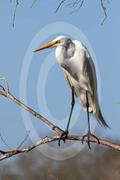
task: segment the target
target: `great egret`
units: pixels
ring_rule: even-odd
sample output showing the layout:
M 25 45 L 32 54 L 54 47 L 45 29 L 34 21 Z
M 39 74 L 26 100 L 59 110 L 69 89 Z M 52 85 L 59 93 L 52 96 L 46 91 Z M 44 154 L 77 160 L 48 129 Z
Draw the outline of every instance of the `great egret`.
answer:
M 74 108 L 75 100 L 74 96 L 78 97 L 80 99 L 80 103 L 84 109 L 87 113 L 88 127 L 88 132 L 87 134 L 83 136 L 83 143 L 86 136 L 88 139 L 88 144 L 89 148 L 91 148 L 90 143 L 90 136 L 92 136 L 97 139 L 97 140 L 99 144 L 99 139 L 94 135 L 91 132 L 90 128 L 90 124 L 89 113 L 93 114 L 96 118 L 98 120 L 99 124 L 105 127 L 109 127 L 105 120 L 104 120 L 99 104 L 97 88 L 97 80 L 96 75 L 95 66 L 91 57 L 90 54 L 87 49 L 82 43 L 77 40 L 72 40 L 69 38 L 65 36 L 60 36 L 49 42 L 41 46 L 33 52 L 37 52 L 47 48 L 54 47 L 56 48 L 56 52 L 55 52 L 58 64 L 60 65 L 64 72 L 67 81 L 71 89 L 72 93 L 72 100 L 70 113 L 68 122 L 67 127 L 63 134 L 61 136 L 59 142 L 59 146 L 61 138 L 62 140 L 63 138 L 64 142 L 68 135 L 68 130 L 72 113 Z

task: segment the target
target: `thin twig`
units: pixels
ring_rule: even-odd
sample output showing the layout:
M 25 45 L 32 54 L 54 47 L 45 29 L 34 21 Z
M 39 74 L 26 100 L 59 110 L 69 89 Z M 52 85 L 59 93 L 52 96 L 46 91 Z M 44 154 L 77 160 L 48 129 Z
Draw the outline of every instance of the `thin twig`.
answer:
M 11 148 L 7 143 L 3 137 L 1 133 L 0 134 L 0 138 L 1 140 L 8 149 L 12 149 Z
M 73 0 L 72 2 L 67 4 L 67 6 L 71 7 L 72 8 L 76 8 L 71 12 L 73 13 L 78 11 L 83 5 L 85 1 L 86 0 Z M 100 0 L 100 3 L 104 14 L 104 18 L 102 22 L 101 21 L 101 25 L 103 25 L 108 16 L 107 14 L 107 10 L 104 4 L 104 1 L 107 1 L 105 2 L 109 3 L 109 0 L 105 0 Z M 56 14 L 61 7 L 66 1 L 67 0 L 61 0 L 55 11 Z
M 56 14 L 60 8 L 64 3 L 66 0 L 61 0 L 61 1 L 55 11 Z
M 29 136 L 30 132 L 29 130 L 27 133 L 27 134 L 23 140 L 19 145 L 17 149 L 19 149 L 27 140 Z
M 101 21 L 101 25 L 103 25 L 108 16 L 107 15 L 106 7 L 105 6 L 103 0 L 100 0 L 102 9 L 103 9 L 104 14 L 104 18 L 102 22 Z
M 71 14 L 76 12 L 81 8 L 82 8 L 83 5 L 85 0 L 79 0 L 78 4 L 80 5 L 76 8 L 76 9 L 71 12 Z
M 79 4 L 81 0 L 75 0 L 75 1 L 68 4 L 67 5 L 68 7 L 73 8 Z
M 5 83 L 7 88 L 7 92 L 9 92 L 9 86 L 8 79 L 3 76 L 0 76 L 0 80 L 3 80 Z
M 16 14 L 19 3 L 19 0 L 16 0 L 15 5 L 15 7 L 13 17 L 13 22 L 12 25 L 14 29 L 15 24 Z

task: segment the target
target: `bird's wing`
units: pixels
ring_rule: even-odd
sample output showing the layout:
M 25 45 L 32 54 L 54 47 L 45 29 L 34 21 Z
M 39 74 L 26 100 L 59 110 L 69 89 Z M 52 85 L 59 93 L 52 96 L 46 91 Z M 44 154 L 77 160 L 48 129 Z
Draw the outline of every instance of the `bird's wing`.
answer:
M 83 65 L 83 74 L 85 77 L 87 81 L 88 90 L 90 91 L 91 95 L 95 97 L 96 99 L 97 93 L 97 79 L 95 67 L 94 63 L 86 47 L 83 45 L 85 54 L 84 53 L 85 57 Z
M 96 73 L 95 66 L 89 53 L 85 46 L 84 47 L 86 52 L 86 56 L 84 65 L 83 70 L 84 68 L 84 75 L 86 76 L 88 83 L 88 89 L 90 89 L 91 93 L 91 98 L 93 102 L 92 102 L 94 105 L 94 111 L 93 113 L 97 119 L 100 125 L 105 126 L 103 127 L 108 127 L 109 129 L 109 126 L 105 120 L 102 114 L 101 109 L 99 103 L 98 97 L 97 86 L 97 78 Z
M 102 116 L 101 110 L 99 104 L 97 88 L 97 79 L 95 67 L 94 63 L 90 54 L 85 46 L 78 41 L 74 41 L 74 43 L 75 43 L 79 61 L 82 61 L 82 63 L 78 64 L 83 67 L 81 68 L 80 66 L 80 72 L 77 74 L 81 76 L 82 73 L 82 81 L 84 81 L 86 85 L 85 87 L 87 87 L 89 103 L 90 107 L 92 107 L 92 111 L 99 123 L 105 127 L 109 127 L 105 120 L 104 119 L 103 114 Z M 78 76 L 76 79 L 76 75 L 72 75 L 66 70 L 64 70 L 65 76 L 67 81 L 71 88 L 73 85 L 75 88 L 75 95 L 78 96 L 80 95 L 81 87 L 82 86 L 81 83 L 81 78 L 79 82 L 78 81 Z
M 91 95 L 93 99 L 96 98 L 97 98 L 97 79 L 96 75 L 95 66 L 91 57 L 90 54 L 85 46 L 78 41 L 77 40 L 73 41 L 75 43 L 76 49 L 76 53 L 77 51 L 79 61 L 81 61 L 81 57 L 82 58 L 84 59 L 82 63 L 83 64 L 79 64 L 78 62 L 79 66 L 82 66 L 82 71 L 80 67 L 80 72 L 77 73 L 79 74 L 73 74 L 73 75 L 68 72 L 67 69 L 63 68 L 63 69 L 65 76 L 65 77 L 67 81 L 70 86 L 71 87 L 75 87 L 75 95 L 78 97 L 80 95 L 81 81 L 79 81 L 79 77 L 77 76 L 80 76 L 82 73 L 83 78 L 84 78 L 87 89 Z M 77 60 L 75 59 L 74 59 L 75 61 Z
M 75 40 L 74 43 L 75 43 L 77 52 L 79 57 L 80 57 L 79 60 L 80 61 L 82 61 L 81 67 L 82 66 L 81 70 L 80 74 L 81 73 L 85 81 L 87 88 L 87 89 L 91 94 L 92 95 L 94 96 L 96 92 L 97 94 L 97 79 L 95 67 L 94 63 L 90 54 L 86 47 L 81 43 L 79 41 Z M 81 56 L 82 53 L 82 58 Z

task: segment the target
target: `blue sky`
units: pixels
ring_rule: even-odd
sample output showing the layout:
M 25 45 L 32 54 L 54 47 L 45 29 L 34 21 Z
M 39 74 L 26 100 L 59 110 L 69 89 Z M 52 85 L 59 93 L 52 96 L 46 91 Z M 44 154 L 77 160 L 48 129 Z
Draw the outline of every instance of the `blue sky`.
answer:
M 111 1 L 109 5 L 107 5 L 108 17 L 103 26 L 100 25 L 104 17 L 104 15 L 99 3 L 90 1 L 86 2 L 79 12 L 71 14 L 71 10 L 65 6 L 55 14 L 54 11 L 57 6 L 57 0 L 49 1 L 37 1 L 32 10 L 30 7 L 30 3 L 25 2 L 20 4 L 17 11 L 15 27 L 14 30 L 11 25 L 14 6 L 10 2 L 1 1 L 0 12 L 1 33 L 0 34 L 0 74 L 8 78 L 9 79 L 10 89 L 12 93 L 25 102 L 25 98 L 27 98 L 27 104 L 33 108 L 47 116 L 47 112 L 43 110 L 45 108 L 40 108 L 38 104 L 39 100 L 39 92 L 37 95 L 37 87 L 38 77 L 42 63 L 42 60 L 50 53 L 55 51 L 53 50 L 45 51 L 39 54 L 33 56 L 33 61 L 30 67 L 29 74 L 27 81 L 27 97 L 20 97 L 20 86 L 21 72 L 23 65 L 26 52 L 32 40 L 40 30 L 49 24 L 61 21 L 72 24 L 82 31 L 89 41 L 95 54 L 100 73 L 101 85 L 101 108 L 106 119 L 111 128 L 110 130 L 104 129 L 98 125 L 95 131 L 100 133 L 102 137 L 106 136 L 108 137 L 119 138 L 120 134 L 119 128 L 120 126 L 120 85 L 119 81 L 120 53 L 119 49 L 120 45 L 119 36 L 120 28 L 119 13 L 120 1 Z M 46 98 L 48 107 L 51 113 L 58 121 L 65 118 L 69 111 L 70 103 L 70 90 L 64 80 L 63 73 L 56 64 L 50 71 L 46 84 Z M 18 106 L 2 97 L 0 97 L 0 116 L 1 122 L 0 131 L 3 136 L 11 147 L 16 146 L 20 143 L 25 136 L 26 130 L 21 110 Z M 50 132 L 41 122 L 36 120 L 34 117 L 30 116 L 34 127 L 37 133 L 43 136 Z M 80 119 L 81 119 L 70 132 L 79 133 L 79 126 L 83 128 L 82 119 L 86 122 L 86 117 L 84 112 L 81 112 Z M 4 147 L 3 143 L 0 141 L 1 146 Z M 80 127 L 80 132 L 84 132 L 83 131 Z M 73 113 L 73 120 L 75 115 Z M 55 61 L 55 57 L 54 57 L 53 61 Z

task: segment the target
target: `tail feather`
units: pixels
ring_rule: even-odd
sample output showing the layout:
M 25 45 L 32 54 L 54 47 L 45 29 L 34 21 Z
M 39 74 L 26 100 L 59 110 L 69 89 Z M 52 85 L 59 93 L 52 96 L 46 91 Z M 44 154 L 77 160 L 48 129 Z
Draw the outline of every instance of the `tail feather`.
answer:
M 99 108 L 98 113 L 97 111 L 95 115 L 100 125 L 107 128 L 110 128 L 106 121 L 105 120 L 102 114 L 100 109 Z

